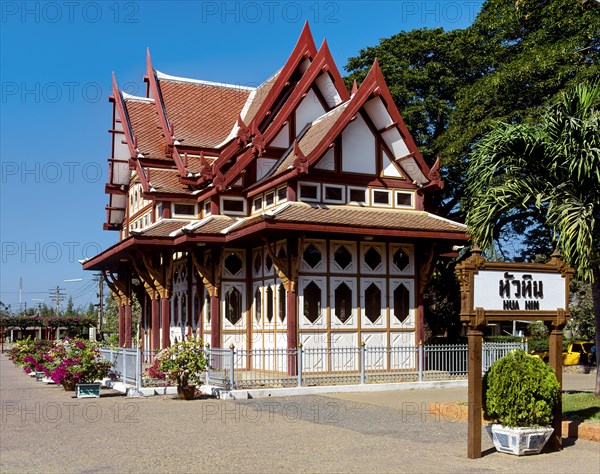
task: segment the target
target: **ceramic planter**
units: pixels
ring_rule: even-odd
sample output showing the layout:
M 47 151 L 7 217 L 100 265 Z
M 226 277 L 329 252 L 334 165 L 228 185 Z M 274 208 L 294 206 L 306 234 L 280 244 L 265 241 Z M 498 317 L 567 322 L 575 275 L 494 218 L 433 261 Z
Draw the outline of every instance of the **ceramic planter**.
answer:
M 193 400 L 195 397 L 195 393 L 196 385 L 187 385 L 185 386 L 178 386 L 177 389 L 177 393 L 180 400 Z
M 521 455 L 536 454 L 540 452 L 554 431 L 553 427 L 545 426 L 536 428 L 528 427 L 515 427 L 517 428 L 508 427 L 498 424 L 487 425 L 486 428 L 497 450 L 508 454 Z
M 77 398 L 100 398 L 100 389 L 101 383 L 88 383 L 86 384 L 76 384 L 76 394 Z

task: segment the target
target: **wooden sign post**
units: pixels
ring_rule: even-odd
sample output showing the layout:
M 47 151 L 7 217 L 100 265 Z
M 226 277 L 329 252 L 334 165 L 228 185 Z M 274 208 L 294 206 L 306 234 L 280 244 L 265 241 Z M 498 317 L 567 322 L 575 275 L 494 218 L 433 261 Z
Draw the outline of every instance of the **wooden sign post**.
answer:
M 482 349 L 483 329 L 487 324 L 504 321 L 544 321 L 550 330 L 549 351 L 549 361 L 555 372 L 561 391 L 562 389 L 562 345 L 563 329 L 569 317 L 568 309 L 570 280 L 574 272 L 555 252 L 547 264 L 488 262 L 481 255 L 481 250 L 475 246 L 470 257 L 456 266 L 456 273 L 460 283 L 461 299 L 461 321 L 468 325 L 468 444 L 467 455 L 469 459 L 481 458 L 482 398 Z M 553 423 L 554 431 L 550 442 L 558 450 L 562 449 L 562 397 L 555 410 Z

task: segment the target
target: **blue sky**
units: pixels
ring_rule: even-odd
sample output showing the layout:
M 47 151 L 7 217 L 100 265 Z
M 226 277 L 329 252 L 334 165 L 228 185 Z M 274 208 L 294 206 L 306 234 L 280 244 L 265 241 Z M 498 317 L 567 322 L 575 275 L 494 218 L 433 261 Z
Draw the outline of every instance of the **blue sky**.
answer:
M 1 163 L 0 186 L 0 302 L 19 308 L 19 286 L 22 278 L 23 302 L 35 307 L 42 299 L 49 305 L 48 290 L 58 285 L 72 295 L 76 306 L 93 302 L 97 294 L 89 272 L 83 272 L 77 260 L 94 255 L 117 240 L 117 232 L 102 231 L 107 200 L 104 190 L 110 146 L 111 107 L 109 103 L 111 72 L 115 72 L 121 89 L 144 96 L 145 51 L 150 48 L 154 67 L 168 74 L 252 86 L 259 84 L 282 66 L 295 44 L 305 20 L 309 21 L 317 46 L 326 38 L 341 73 L 350 56 L 356 56 L 362 48 L 377 44 L 380 38 L 422 27 L 464 28 L 473 22 L 482 1 L 401 1 L 393 2 L 333 1 L 167 2 L 155 1 L 93 2 L 41 2 L 1 1 L 0 38 L 0 159 Z M 85 278 L 79 282 L 64 282 L 64 279 Z

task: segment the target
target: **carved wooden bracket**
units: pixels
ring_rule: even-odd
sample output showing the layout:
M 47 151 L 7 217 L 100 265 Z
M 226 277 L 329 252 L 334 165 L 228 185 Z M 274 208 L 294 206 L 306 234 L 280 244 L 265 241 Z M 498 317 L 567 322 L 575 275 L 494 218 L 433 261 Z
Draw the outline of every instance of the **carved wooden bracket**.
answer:
M 301 151 L 297 141 L 295 139 L 293 147 L 293 151 L 295 158 L 293 162 L 293 166 L 298 170 L 300 174 L 304 174 L 308 172 L 308 160 L 306 156 Z
M 207 291 L 211 297 L 218 297 L 219 295 L 220 278 L 216 276 L 212 265 L 206 265 L 200 262 L 197 255 L 193 252 L 191 253 L 192 261 L 193 265 L 196 270 L 201 278 L 205 286 Z
M 125 305 L 131 305 L 131 298 L 128 294 L 128 290 L 126 282 L 120 280 L 110 271 L 106 276 L 105 280 L 113 297 L 117 302 L 120 306 Z
M 143 285 L 146 292 L 152 300 L 158 299 L 158 291 L 151 276 L 144 266 L 139 264 L 137 260 L 133 258 L 133 265 L 135 270 Z
M 173 262 L 171 257 L 164 259 L 169 261 L 164 263 L 164 268 L 156 266 L 147 255 L 140 251 L 137 252 L 137 253 L 146 270 L 147 274 L 151 279 L 154 287 L 159 293 L 162 298 L 170 298 L 171 283 L 173 271 Z
M 296 288 L 298 275 L 298 271 L 300 260 L 299 256 L 295 256 L 289 255 L 288 258 L 280 258 L 275 253 L 275 243 L 271 244 L 265 239 L 264 240 L 266 250 L 271 259 L 284 286 L 288 292 L 296 292 Z

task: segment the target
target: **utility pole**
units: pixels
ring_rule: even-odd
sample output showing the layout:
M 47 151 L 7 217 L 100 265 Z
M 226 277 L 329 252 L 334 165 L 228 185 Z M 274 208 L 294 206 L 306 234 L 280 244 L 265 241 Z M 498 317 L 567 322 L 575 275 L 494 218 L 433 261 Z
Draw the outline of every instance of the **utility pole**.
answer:
M 98 309 L 98 334 L 102 337 L 103 322 L 104 316 L 103 304 L 104 298 L 104 276 L 102 272 L 101 272 L 96 275 L 98 279 L 99 286 L 97 296 L 99 298 Z
M 66 294 L 64 292 L 67 290 L 57 286 L 56 289 L 50 289 L 49 292 L 49 296 L 51 300 L 55 302 L 56 308 L 56 313 L 57 317 L 59 315 L 60 307 L 60 302 L 61 302 L 66 298 Z

